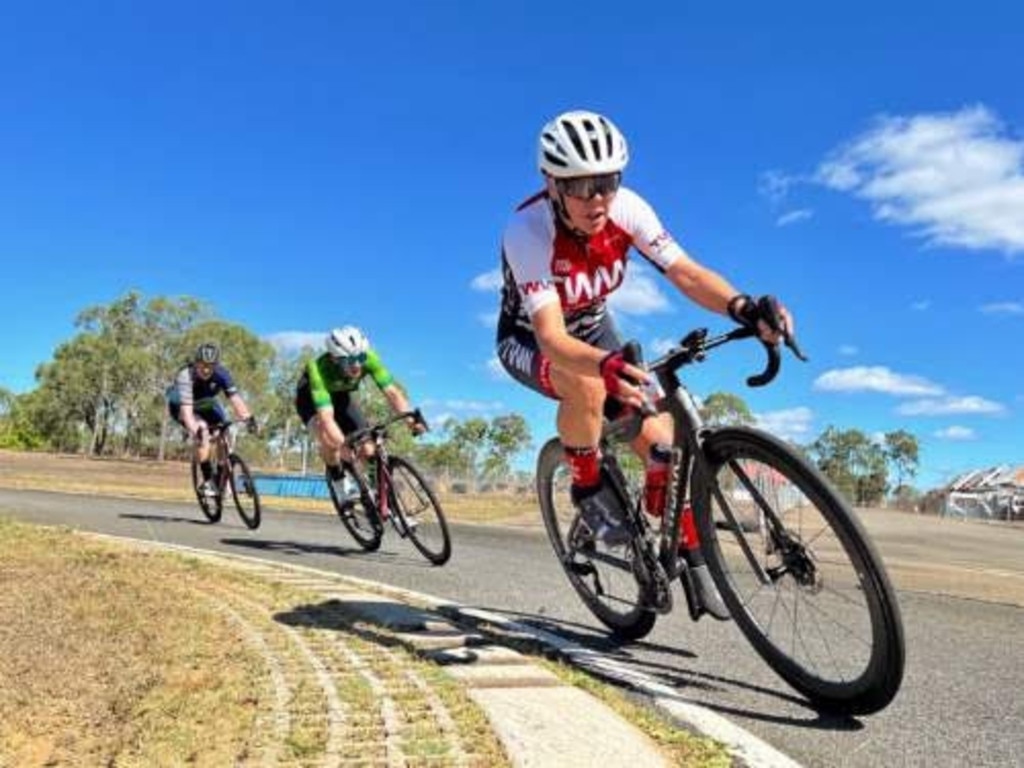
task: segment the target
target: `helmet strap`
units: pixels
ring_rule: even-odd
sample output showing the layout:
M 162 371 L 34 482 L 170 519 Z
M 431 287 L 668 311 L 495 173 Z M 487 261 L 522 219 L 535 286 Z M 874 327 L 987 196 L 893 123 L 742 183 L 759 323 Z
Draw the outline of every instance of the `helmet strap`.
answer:
M 572 235 L 581 239 L 588 239 L 589 235 L 581 230 L 573 226 L 568 211 L 563 193 L 556 187 L 557 197 L 553 198 L 549 195 L 549 199 L 557 217 L 561 223 Z

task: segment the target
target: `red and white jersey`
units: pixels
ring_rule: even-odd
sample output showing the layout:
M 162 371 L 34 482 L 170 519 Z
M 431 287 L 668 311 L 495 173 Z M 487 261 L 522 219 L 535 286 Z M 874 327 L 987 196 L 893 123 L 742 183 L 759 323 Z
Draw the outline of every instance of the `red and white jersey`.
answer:
M 632 190 L 621 186 L 610 206 L 608 221 L 601 231 L 589 237 L 574 234 L 558 220 L 546 192 L 532 197 L 518 208 L 506 228 L 503 238 L 503 274 L 502 325 L 512 322 L 521 327 L 531 327 L 530 318 L 540 308 L 554 302 L 560 302 L 570 334 L 583 336 L 602 319 L 607 296 L 621 285 L 625 276 L 628 252 L 633 246 L 661 272 L 686 254 L 663 227 L 651 206 Z

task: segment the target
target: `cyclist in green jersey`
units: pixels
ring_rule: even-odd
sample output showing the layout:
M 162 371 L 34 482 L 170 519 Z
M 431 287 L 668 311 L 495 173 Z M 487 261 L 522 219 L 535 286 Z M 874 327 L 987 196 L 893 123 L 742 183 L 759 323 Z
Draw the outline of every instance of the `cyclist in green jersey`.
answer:
M 295 403 L 297 412 L 309 431 L 316 436 L 330 477 L 334 480 L 341 479 L 340 461 L 352 459 L 350 450 L 345 444 L 345 435 L 366 427 L 367 422 L 352 396 L 365 376 L 370 376 L 396 413 L 411 411 L 407 398 L 359 328 L 352 326 L 331 330 L 326 339 L 327 352 L 311 360 L 306 366 L 297 386 Z M 408 423 L 413 434 L 421 434 L 427 427 L 411 418 Z M 364 459 L 372 455 L 373 444 L 368 442 L 363 445 Z

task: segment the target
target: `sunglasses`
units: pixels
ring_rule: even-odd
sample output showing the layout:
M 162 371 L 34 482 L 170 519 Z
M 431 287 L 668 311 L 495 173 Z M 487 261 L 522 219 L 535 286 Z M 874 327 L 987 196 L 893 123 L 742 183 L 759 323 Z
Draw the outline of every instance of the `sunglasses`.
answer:
M 589 200 L 598 195 L 606 196 L 616 192 L 621 183 L 621 172 L 591 176 L 567 178 L 560 178 L 555 180 L 557 189 L 563 194 L 567 196 L 584 200 Z
M 334 358 L 341 366 L 352 367 L 365 364 L 367 357 L 366 353 L 362 353 L 352 356 L 339 356 Z
M 195 363 L 195 369 L 198 374 L 202 376 L 210 376 L 214 371 L 215 366 L 213 364 L 205 363 Z

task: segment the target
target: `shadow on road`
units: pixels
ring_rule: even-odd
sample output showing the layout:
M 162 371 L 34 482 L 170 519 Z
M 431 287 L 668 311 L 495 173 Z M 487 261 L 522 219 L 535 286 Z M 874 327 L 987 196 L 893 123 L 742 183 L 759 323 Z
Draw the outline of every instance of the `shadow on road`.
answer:
M 219 541 L 228 546 L 252 549 L 267 552 L 280 552 L 297 555 L 310 554 L 318 554 L 344 557 L 367 554 L 362 549 L 295 541 L 271 540 L 251 538 L 223 538 Z M 376 557 L 382 553 L 369 553 Z M 385 557 L 391 556 L 384 553 Z
M 859 731 L 865 727 L 861 721 L 853 717 L 820 712 L 807 700 L 794 693 L 769 688 L 736 678 L 700 672 L 680 666 L 670 666 L 639 657 L 632 649 L 652 651 L 686 660 L 697 658 L 696 654 L 684 649 L 643 641 L 620 641 L 590 626 L 540 615 L 475 606 L 479 609 L 501 615 L 518 622 L 556 635 L 589 650 L 597 651 L 653 683 L 671 688 L 672 692 L 658 691 L 660 697 L 698 705 L 728 716 L 736 716 L 796 727 L 827 731 Z M 728 696 L 729 692 L 741 690 L 767 700 L 763 707 L 734 706 L 700 697 L 700 691 Z M 636 675 L 617 676 L 614 669 L 584 665 L 589 673 L 615 686 L 629 689 L 641 682 Z M 807 717 L 792 714 L 794 708 L 807 712 Z
M 184 523 L 204 526 L 217 525 L 204 518 L 184 517 L 165 515 L 148 514 L 130 513 L 122 513 L 117 516 L 123 519 L 141 520 L 150 522 L 171 523 Z

